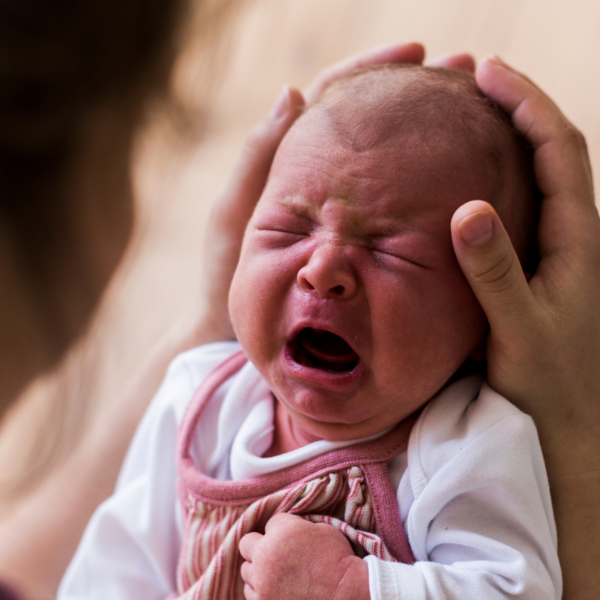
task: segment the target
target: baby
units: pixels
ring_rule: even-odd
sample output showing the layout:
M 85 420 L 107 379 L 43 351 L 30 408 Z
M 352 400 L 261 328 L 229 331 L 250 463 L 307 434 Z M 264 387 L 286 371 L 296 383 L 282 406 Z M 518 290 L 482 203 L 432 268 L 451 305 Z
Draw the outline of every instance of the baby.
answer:
M 487 321 L 455 259 L 449 225 L 454 211 L 467 200 L 484 199 L 495 205 L 527 270 L 531 268 L 536 194 L 527 154 L 506 118 L 479 93 L 471 75 L 421 67 L 382 67 L 358 73 L 332 86 L 293 126 L 277 152 L 266 188 L 249 224 L 230 295 L 230 314 L 239 342 L 214 344 L 189 351 L 173 363 L 133 442 L 114 496 L 97 510 L 61 586 L 59 598 L 279 598 L 461 599 L 561 598 L 561 582 L 549 489 L 533 422 L 487 386 L 473 365 L 484 356 Z

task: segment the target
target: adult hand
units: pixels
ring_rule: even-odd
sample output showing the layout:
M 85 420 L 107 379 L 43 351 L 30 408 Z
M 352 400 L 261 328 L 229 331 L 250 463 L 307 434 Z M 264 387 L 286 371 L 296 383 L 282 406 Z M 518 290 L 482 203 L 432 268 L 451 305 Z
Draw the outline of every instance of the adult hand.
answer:
M 356 70 L 380 64 L 395 63 L 422 64 L 425 52 L 423 46 L 416 43 L 381 47 L 352 57 L 324 70 L 308 87 L 303 95 L 298 90 L 285 88 L 269 116 L 255 129 L 242 150 L 229 181 L 216 202 L 210 218 L 205 257 L 205 266 L 202 282 L 202 310 L 193 317 L 198 324 L 195 339 L 198 344 L 235 338 L 229 319 L 227 307 L 230 283 L 238 261 L 244 230 L 265 185 L 273 158 L 280 142 L 297 117 L 301 114 L 305 104 L 312 102 L 332 83 Z M 474 60 L 467 54 L 439 58 L 432 65 L 474 70 Z
M 600 491 L 600 228 L 600 220 L 594 201 L 591 171 L 584 138 L 541 90 L 526 77 L 496 59 L 485 59 L 476 68 L 478 86 L 510 114 L 517 129 L 525 135 L 533 147 L 535 176 L 543 197 L 538 231 L 539 267 L 528 284 L 503 225 L 491 206 L 483 201 L 468 202 L 457 210 L 452 221 L 452 236 L 457 259 L 485 312 L 490 324 L 487 352 L 489 383 L 534 418 L 540 434 L 548 469 L 559 530 L 559 549 L 565 577 L 565 599 L 594 597 L 600 587 L 600 519 L 596 516 Z

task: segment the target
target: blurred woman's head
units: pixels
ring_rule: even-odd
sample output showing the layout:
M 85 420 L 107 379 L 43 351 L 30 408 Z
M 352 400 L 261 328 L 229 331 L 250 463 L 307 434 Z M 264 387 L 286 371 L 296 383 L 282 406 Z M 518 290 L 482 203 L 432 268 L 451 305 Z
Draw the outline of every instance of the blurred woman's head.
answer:
M 164 93 L 177 46 L 179 26 L 189 0 L 7 0 L 0 5 L 0 279 L 2 283 L 0 295 L 0 412 L 30 378 L 56 361 L 84 326 L 126 246 L 132 223 L 132 198 L 129 173 L 129 159 L 133 135 L 148 99 Z M 199 0 L 206 24 L 228 0 Z

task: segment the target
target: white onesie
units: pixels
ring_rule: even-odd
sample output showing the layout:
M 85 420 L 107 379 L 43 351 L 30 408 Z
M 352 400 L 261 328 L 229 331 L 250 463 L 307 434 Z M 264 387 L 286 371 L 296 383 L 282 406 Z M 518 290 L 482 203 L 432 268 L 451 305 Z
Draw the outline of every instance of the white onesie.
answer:
M 371 600 L 497 600 L 515 597 L 536 600 L 561 599 L 562 584 L 556 548 L 556 534 L 545 468 L 533 421 L 488 387 L 479 376 L 470 376 L 447 387 L 426 406 L 410 434 L 408 449 L 390 462 L 390 477 L 396 489 L 402 523 L 417 562 L 410 566 L 367 557 Z M 172 364 L 165 379 L 139 427 L 119 477 L 114 495 L 99 507 L 88 526 L 78 550 L 60 586 L 58 599 L 162 600 L 175 593 L 175 574 L 183 531 L 182 515 L 176 489 L 175 441 L 185 410 L 197 387 L 213 368 L 240 348 L 236 342 L 226 342 L 199 347 L 179 356 Z M 364 440 L 337 443 L 320 441 L 278 457 L 262 458 L 271 443 L 273 428 L 273 400 L 267 385 L 250 362 L 239 373 L 224 383 L 203 412 L 191 450 L 199 472 L 218 480 L 244 480 L 299 463 L 329 451 Z

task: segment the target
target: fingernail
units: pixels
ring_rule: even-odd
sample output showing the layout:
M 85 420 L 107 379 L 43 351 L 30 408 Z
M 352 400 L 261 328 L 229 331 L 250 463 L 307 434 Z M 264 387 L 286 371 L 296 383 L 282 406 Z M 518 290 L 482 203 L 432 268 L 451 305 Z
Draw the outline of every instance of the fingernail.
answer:
M 290 104 L 290 89 L 288 85 L 285 85 L 276 102 L 271 112 L 271 116 L 278 119 L 284 117 L 289 112 Z
M 491 55 L 485 58 L 489 61 L 493 63 L 498 66 L 512 70 L 511 67 L 498 56 L 496 55 Z
M 472 246 L 480 246 L 485 244 L 492 238 L 494 231 L 494 227 L 492 215 L 489 211 L 482 211 L 465 217 L 458 225 L 458 230 L 465 244 Z

